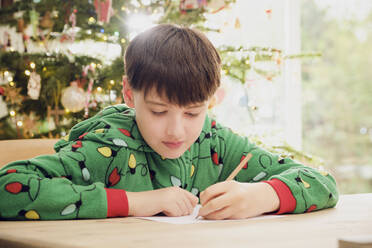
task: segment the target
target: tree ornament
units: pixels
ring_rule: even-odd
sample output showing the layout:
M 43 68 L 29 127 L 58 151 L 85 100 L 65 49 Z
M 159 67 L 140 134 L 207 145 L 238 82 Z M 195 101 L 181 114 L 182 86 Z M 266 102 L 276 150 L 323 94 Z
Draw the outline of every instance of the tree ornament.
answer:
M 50 11 L 46 11 L 46 12 L 42 19 L 40 23 L 40 26 L 46 29 L 52 29 L 54 25 L 54 21 L 51 19 L 51 15 Z
M 0 86 L 0 96 L 3 96 L 5 92 L 5 89 L 4 88 Z
M 85 110 L 84 117 L 87 118 L 89 117 L 89 107 L 90 99 L 93 87 L 94 81 L 94 79 L 90 77 L 89 82 L 86 97 L 85 106 Z M 92 64 L 85 66 L 83 69 L 83 75 L 85 78 L 88 74 L 89 69 L 94 75 L 95 71 L 95 66 L 94 66 Z
M 11 46 L 11 41 L 9 33 L 6 31 L 4 33 L 4 38 L 2 43 L 4 48 L 6 49 L 7 48 Z
M 30 75 L 30 76 L 27 87 L 28 91 L 28 93 L 27 93 L 30 97 L 31 99 L 35 100 L 39 99 L 40 92 L 41 86 L 41 79 L 40 75 L 35 72 L 32 72 Z
M 180 8 L 181 12 L 185 12 L 194 10 L 205 7 L 207 5 L 207 1 L 205 0 L 181 0 L 180 4 Z
M 19 18 L 17 21 L 17 32 L 22 33 L 23 33 L 24 29 L 24 20 L 23 18 Z
M 91 77 L 89 84 L 88 83 L 88 88 L 86 97 L 85 106 L 85 110 L 84 117 L 87 118 L 89 117 L 89 106 L 91 93 L 93 88 L 94 81 Z
M 95 0 L 94 2 L 95 10 L 96 8 L 97 17 L 98 21 L 105 23 L 109 23 L 110 19 L 113 15 L 112 2 L 111 0 Z
M 74 113 L 81 111 L 85 107 L 86 95 L 86 94 L 83 89 L 79 88 L 76 81 L 72 81 L 74 82 L 71 82 L 69 87 L 65 88 L 62 93 L 61 102 L 64 107 L 70 111 Z
M 213 14 L 218 12 L 225 8 L 226 6 L 225 0 L 210 0 L 208 3 L 207 8 L 209 11 L 210 12 Z
M 71 35 L 71 41 L 74 42 L 75 38 L 75 33 L 76 35 L 75 31 L 76 23 L 76 14 L 77 10 L 75 8 L 70 15 L 69 18 L 69 22 L 71 23 L 72 31 L 70 37 Z
M 4 95 L 6 96 L 5 100 L 6 102 L 10 102 L 12 105 L 17 104 L 21 104 L 23 100 L 23 96 L 20 94 L 21 88 L 19 88 L 13 87 L 9 85 L 6 85 L 2 88 L 4 88 Z
M 37 126 L 37 122 L 39 119 L 40 118 L 36 116 L 34 112 L 32 112 L 28 115 L 24 115 L 23 118 L 23 137 L 28 138 L 29 138 L 33 137 L 38 128 Z

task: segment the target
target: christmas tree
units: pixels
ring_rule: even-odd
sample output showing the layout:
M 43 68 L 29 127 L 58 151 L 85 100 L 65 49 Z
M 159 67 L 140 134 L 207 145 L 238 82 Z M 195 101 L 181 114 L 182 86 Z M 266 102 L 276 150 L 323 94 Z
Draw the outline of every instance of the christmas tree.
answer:
M 145 20 L 136 18 L 145 15 L 150 23 L 173 23 L 197 28 L 206 32 L 218 32 L 219 30 L 205 26 L 206 15 L 216 13 L 233 4 L 236 0 L 114 0 L 84 0 L 80 1 L 66 0 L 55 1 L 47 0 L 31 0 L 13 1 L 1 1 L 0 13 L 2 17 L 0 23 L 2 25 L 0 59 L 0 92 L 6 105 L 4 116 L 0 117 L 0 139 L 44 137 L 59 137 L 64 135 L 74 124 L 92 116 L 108 105 L 122 103 L 121 92 L 121 80 L 124 73 L 122 57 L 129 42 L 138 30 L 134 27 L 142 25 Z M 223 61 L 223 73 L 244 83 L 248 74 L 252 72 L 254 63 L 261 61 L 272 61 L 279 64 L 284 57 L 279 49 L 255 47 L 238 47 L 224 46 L 219 48 Z M 83 41 L 94 41 L 94 44 L 105 44 L 114 49 L 116 56 L 109 59 L 103 57 L 99 47 L 89 55 L 79 53 L 76 48 L 72 49 L 72 45 L 90 44 Z M 280 70 L 265 70 L 254 68 L 255 72 L 269 79 L 275 76 Z M 239 25 L 238 19 L 235 25 Z

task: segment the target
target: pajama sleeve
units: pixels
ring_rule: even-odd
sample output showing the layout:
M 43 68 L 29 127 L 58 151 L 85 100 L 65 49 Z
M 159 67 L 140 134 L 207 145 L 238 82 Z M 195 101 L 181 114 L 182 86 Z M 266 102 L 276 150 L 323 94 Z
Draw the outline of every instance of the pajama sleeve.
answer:
M 253 156 L 244 166 L 235 179 L 236 181 L 253 183 L 258 182 L 264 182 L 270 184 L 276 192 L 280 200 L 280 208 L 277 213 L 303 213 L 335 206 L 338 200 L 338 193 L 335 180 L 330 174 L 323 170 L 308 167 L 289 158 L 285 158 L 267 151 L 250 142 L 247 137 L 243 137 L 215 123 L 215 121 L 211 121 L 212 143 L 220 157 L 218 159 L 223 167 L 219 177 L 219 181 L 225 180 L 234 169 L 249 153 Z

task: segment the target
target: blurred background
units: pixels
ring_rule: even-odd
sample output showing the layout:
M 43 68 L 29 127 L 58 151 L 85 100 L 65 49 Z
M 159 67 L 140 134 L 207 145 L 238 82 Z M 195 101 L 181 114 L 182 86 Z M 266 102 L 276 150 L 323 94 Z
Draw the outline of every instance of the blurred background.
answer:
M 121 78 L 124 73 L 122 57 L 129 42 L 138 33 L 158 23 L 174 23 L 200 29 L 207 35 L 220 52 L 222 59 L 222 84 L 210 106 L 210 115 L 239 133 L 249 136 L 260 145 L 285 157 L 289 156 L 310 166 L 321 167 L 335 174 L 341 193 L 353 193 L 372 192 L 372 86 L 372 2 L 363 0 L 265 0 L 259 1 L 237 0 L 84 0 L 80 1 L 64 0 L 0 0 L 0 139 L 57 138 L 64 136 L 74 124 L 92 116 L 108 105 L 123 103 L 121 92 Z

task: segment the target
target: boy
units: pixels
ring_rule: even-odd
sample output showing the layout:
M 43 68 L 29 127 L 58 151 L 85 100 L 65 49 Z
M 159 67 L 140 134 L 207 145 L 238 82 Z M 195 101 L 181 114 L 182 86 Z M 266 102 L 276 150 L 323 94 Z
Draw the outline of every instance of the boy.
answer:
M 100 218 L 120 216 L 149 216 L 161 213 L 170 216 L 180 216 L 190 214 L 199 200 L 202 205 L 199 214 L 208 219 L 241 219 L 268 213 L 300 213 L 332 207 L 337 203 L 338 195 L 334 180 L 329 174 L 298 164 L 288 158 L 282 159 L 261 149 L 206 116 L 209 101 L 220 84 L 220 58 L 216 50 L 207 38 L 197 31 L 163 23 L 137 36 L 130 44 L 125 55 L 126 76 L 123 80 L 123 94 L 126 105 L 117 105 L 106 108 L 97 115 L 74 126 L 67 137 L 57 142 L 55 146 L 56 154 L 41 156 L 28 160 L 10 163 L 0 171 L 0 217 L 6 219 L 55 219 Z M 224 181 L 244 157 L 253 155 L 233 181 Z

